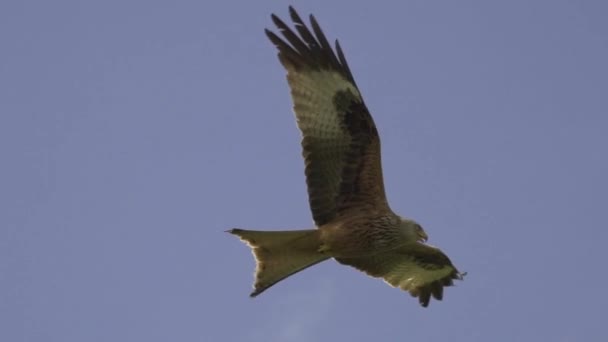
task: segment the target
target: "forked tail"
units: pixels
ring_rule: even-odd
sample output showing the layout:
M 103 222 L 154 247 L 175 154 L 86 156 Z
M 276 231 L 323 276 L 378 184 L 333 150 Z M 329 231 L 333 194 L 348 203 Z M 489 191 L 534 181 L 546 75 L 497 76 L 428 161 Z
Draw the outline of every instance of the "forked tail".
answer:
M 298 272 L 329 258 L 330 256 L 319 251 L 320 243 L 318 230 L 272 231 L 258 231 L 238 229 L 232 229 L 226 231 L 237 236 L 251 247 L 256 261 L 254 289 L 250 296 L 255 297 L 276 283 Z

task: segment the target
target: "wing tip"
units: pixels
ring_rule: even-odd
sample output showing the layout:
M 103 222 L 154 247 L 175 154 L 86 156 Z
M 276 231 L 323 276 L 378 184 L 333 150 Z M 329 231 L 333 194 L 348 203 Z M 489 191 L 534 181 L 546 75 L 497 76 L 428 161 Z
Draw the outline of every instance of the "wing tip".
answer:
M 296 29 L 294 33 L 289 26 L 274 13 L 271 14 L 271 19 L 282 35 L 282 38 L 268 29 L 265 30 L 266 35 L 279 50 L 279 56 L 284 55 L 289 60 L 289 64 L 301 68 L 317 70 L 322 69 L 326 69 L 338 72 L 356 87 L 353 75 L 347 63 L 341 48 L 337 43 L 333 49 L 331 44 L 327 44 L 327 40 L 317 20 L 313 14 L 309 15 L 309 26 L 303 21 L 294 7 L 290 5 L 288 8 L 290 17 Z
M 428 284 L 420 286 L 409 291 L 412 297 L 418 297 L 419 304 L 424 308 L 428 307 L 431 301 L 431 297 L 438 301 L 442 301 L 444 293 L 444 287 L 454 286 L 454 280 L 464 280 L 464 278 L 469 272 L 460 272 L 455 270 L 451 274 L 441 279 L 436 280 Z

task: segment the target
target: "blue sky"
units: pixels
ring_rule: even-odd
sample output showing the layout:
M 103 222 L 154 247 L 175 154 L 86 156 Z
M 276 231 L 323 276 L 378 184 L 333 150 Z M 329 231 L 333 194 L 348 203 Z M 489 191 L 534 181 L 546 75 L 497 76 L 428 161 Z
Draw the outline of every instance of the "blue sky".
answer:
M 290 278 L 254 300 L 249 298 L 254 262 L 247 247 L 223 231 L 228 228 L 291 229 L 311 227 L 297 130 L 284 73 L 262 29 L 271 27 L 270 12 L 287 19 L 287 1 L 11 1 L 0 3 L 0 171 L 0 341 L 295 341 L 605 341 L 606 334 L 606 214 L 608 210 L 608 29 L 605 1 L 397 1 L 372 4 L 368 1 L 301 1 L 294 4 L 303 16 L 314 13 L 330 39 L 338 38 L 381 134 L 386 189 L 393 209 L 422 223 L 430 237 L 429 243 L 441 247 L 461 270 L 470 272 L 465 281 L 446 290 L 445 299 L 423 310 L 409 295 L 330 260 Z

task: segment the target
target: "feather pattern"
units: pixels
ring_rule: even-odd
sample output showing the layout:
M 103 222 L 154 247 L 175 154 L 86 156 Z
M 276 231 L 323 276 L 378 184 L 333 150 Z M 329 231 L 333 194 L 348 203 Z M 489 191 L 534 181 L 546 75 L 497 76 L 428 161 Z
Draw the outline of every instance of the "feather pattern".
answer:
M 353 210 L 369 207 L 388 210 L 383 184 L 380 154 L 380 140 L 375 124 L 362 98 L 340 47 L 336 41 L 337 56 L 314 17 L 310 17 L 312 33 L 292 7 L 290 7 L 290 14 L 295 26 L 297 34 L 275 15 L 271 18 L 285 39 L 266 29 L 266 34 L 279 50 L 279 59 L 287 71 L 287 77 L 290 87 L 298 126 L 302 133 L 302 144 L 310 206 L 316 226 L 321 226 Z
M 437 248 L 422 243 L 413 243 L 394 250 L 370 256 L 351 258 L 335 258 L 338 262 L 358 269 L 373 277 L 383 278 L 385 282 L 393 286 L 409 292 L 414 297 L 418 297 L 421 305 L 427 308 L 431 297 L 442 301 L 444 287 L 453 286 L 453 280 L 462 280 L 466 273 L 460 273 L 453 265 L 448 257 Z

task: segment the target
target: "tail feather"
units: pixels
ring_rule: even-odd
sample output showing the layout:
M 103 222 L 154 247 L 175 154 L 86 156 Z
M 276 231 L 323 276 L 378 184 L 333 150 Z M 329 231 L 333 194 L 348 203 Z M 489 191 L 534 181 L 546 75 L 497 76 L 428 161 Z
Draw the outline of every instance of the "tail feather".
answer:
M 254 289 L 250 296 L 255 297 L 278 282 L 294 274 L 331 257 L 319 251 L 320 243 L 318 230 L 270 231 L 258 231 L 238 229 L 232 229 L 227 232 L 237 236 L 251 247 L 256 261 Z

